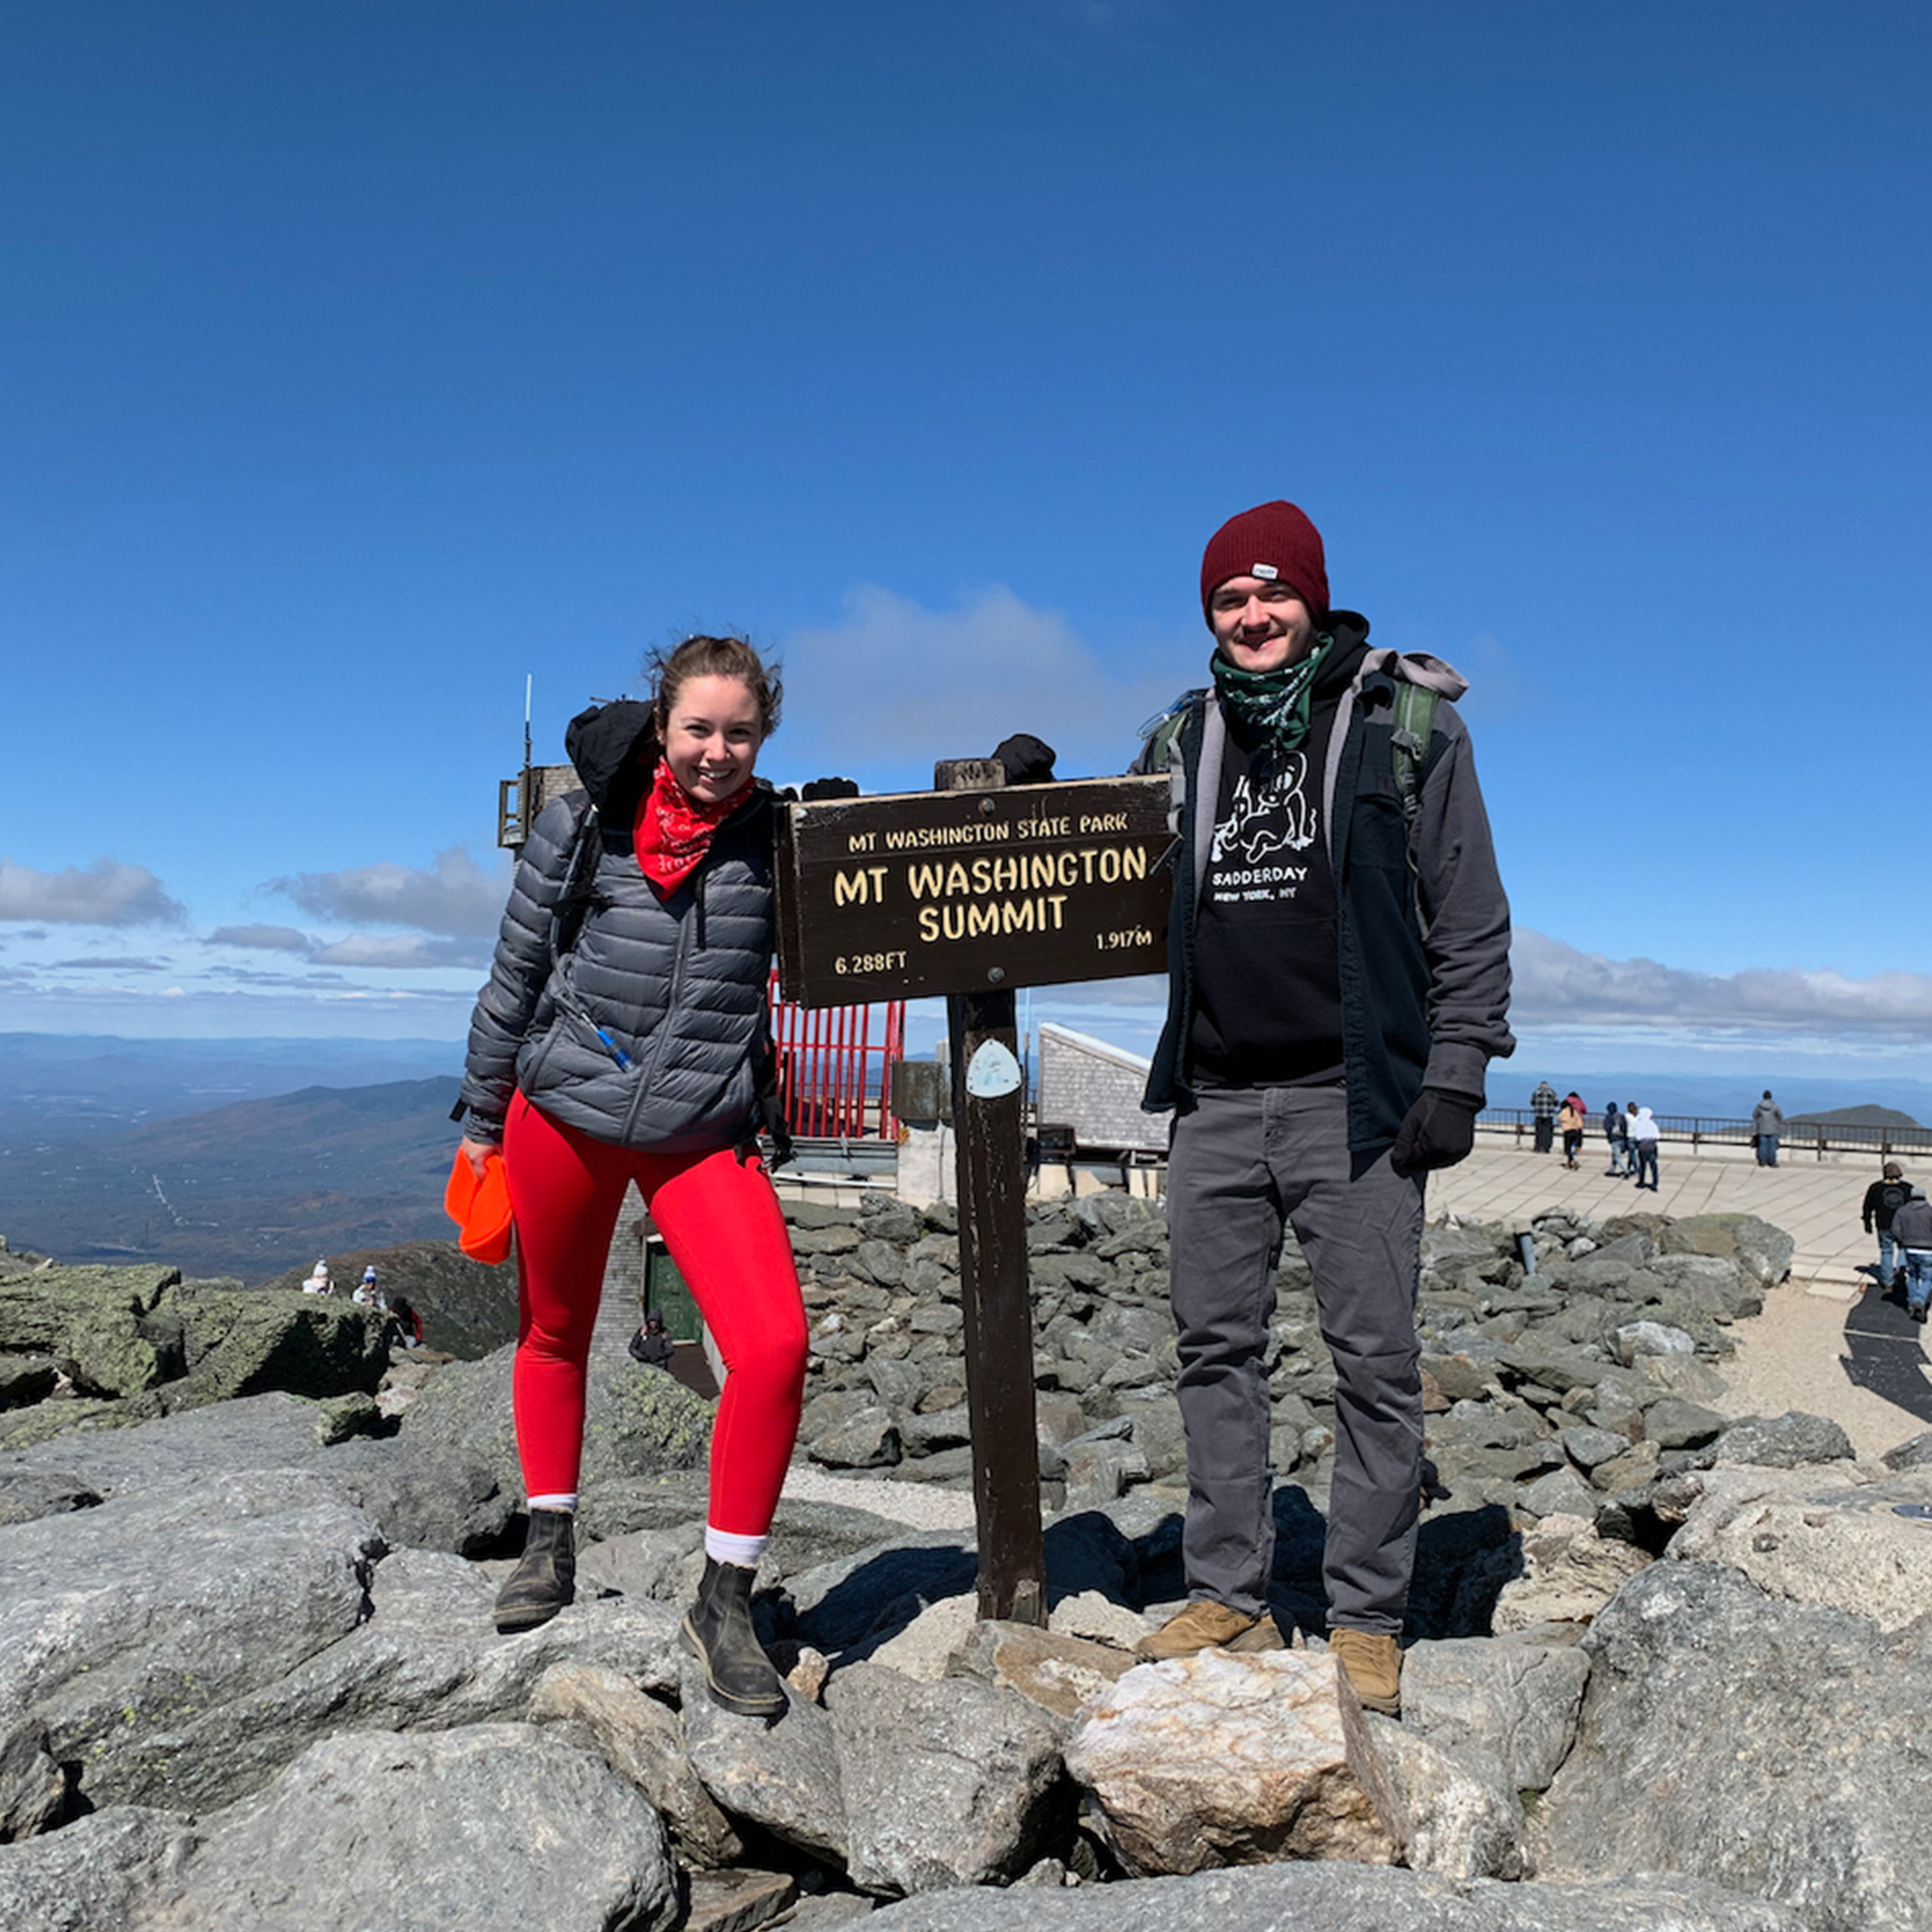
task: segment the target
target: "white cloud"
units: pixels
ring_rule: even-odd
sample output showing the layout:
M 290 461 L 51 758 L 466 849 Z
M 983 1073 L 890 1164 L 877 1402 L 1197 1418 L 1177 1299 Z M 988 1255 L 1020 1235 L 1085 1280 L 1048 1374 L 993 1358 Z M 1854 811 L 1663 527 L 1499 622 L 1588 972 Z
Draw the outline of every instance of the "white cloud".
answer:
M 122 927 L 145 924 L 182 924 L 188 918 L 185 907 L 166 893 L 157 877 L 147 868 L 102 858 L 84 868 L 70 867 L 58 872 L 43 871 L 0 858 L 0 920 Z
M 437 854 L 429 870 L 384 863 L 331 872 L 309 872 L 269 881 L 266 889 L 281 894 L 313 916 L 348 923 L 404 926 L 449 937 L 495 940 L 508 890 L 508 865 L 486 871 L 459 845 Z
M 421 935 L 377 935 L 356 933 L 335 943 L 318 945 L 311 956 L 318 965 L 396 970 L 488 968 L 491 956 L 491 947 L 478 941 Z
M 1640 957 L 1619 961 L 1581 951 L 1531 929 L 1518 927 L 1513 940 L 1514 1017 L 1530 1026 L 1569 1026 L 1661 1031 L 1684 1027 L 1731 1032 L 1922 1040 L 1932 1038 L 1932 976 L 1893 971 L 1860 980 L 1830 970 L 1749 968 L 1728 976 L 1692 972 Z
M 312 952 L 316 943 L 311 937 L 295 928 L 266 924 L 252 924 L 242 926 L 224 926 L 210 932 L 205 943 L 209 945 L 291 952 L 305 955 Z
M 70 970 L 76 969 L 100 971 L 171 972 L 175 970 L 172 962 L 142 956 L 117 955 L 92 955 L 47 961 L 47 970 Z
M 919 758 L 985 756 L 1007 735 L 1030 731 L 1056 747 L 1061 776 L 1120 773 L 1133 755 L 1139 726 L 1199 673 L 1181 665 L 1156 678 L 1121 678 L 1106 657 L 1081 639 L 1059 612 L 1032 608 L 1002 585 L 968 594 L 953 611 L 934 611 L 876 585 L 863 584 L 848 593 L 843 622 L 792 633 L 784 648 L 788 712 L 797 730 L 838 766 L 862 776 L 913 749 Z M 1205 639 L 1195 658 L 1206 661 Z

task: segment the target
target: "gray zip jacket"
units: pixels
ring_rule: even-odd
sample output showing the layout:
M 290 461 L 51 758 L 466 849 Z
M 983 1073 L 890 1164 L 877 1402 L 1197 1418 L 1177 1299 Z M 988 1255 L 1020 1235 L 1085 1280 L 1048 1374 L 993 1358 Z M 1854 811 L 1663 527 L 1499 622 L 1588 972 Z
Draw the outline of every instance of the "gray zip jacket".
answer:
M 611 1145 L 668 1153 L 737 1146 L 753 1128 L 758 1080 L 769 1043 L 765 1003 L 774 930 L 772 794 L 765 787 L 720 827 L 700 867 L 664 898 L 637 865 L 631 831 L 640 777 L 634 751 L 646 706 L 621 702 L 574 722 L 568 749 L 587 789 L 555 799 L 539 814 L 519 860 L 490 975 L 473 1009 L 463 1093 L 471 1138 L 497 1141 L 515 1091 L 555 1120 Z M 567 877 L 593 797 L 600 807 L 566 907 Z

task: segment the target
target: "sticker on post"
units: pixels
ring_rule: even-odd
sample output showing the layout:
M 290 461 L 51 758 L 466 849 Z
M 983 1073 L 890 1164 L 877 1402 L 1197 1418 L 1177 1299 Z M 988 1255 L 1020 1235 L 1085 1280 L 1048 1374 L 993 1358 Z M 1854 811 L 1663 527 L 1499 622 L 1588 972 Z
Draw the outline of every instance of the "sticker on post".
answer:
M 1018 1090 L 1022 1078 L 1020 1066 L 1013 1053 L 1000 1041 L 990 1039 L 983 1042 L 973 1054 L 967 1068 L 966 1085 L 969 1095 L 986 1099 L 1002 1097 Z

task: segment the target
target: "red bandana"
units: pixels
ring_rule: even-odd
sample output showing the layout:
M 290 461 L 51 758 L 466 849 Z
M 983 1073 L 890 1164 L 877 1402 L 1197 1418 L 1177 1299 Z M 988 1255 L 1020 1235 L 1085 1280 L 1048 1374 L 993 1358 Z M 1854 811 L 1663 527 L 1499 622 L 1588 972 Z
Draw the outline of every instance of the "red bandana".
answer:
M 713 805 L 694 801 L 675 779 L 666 759 L 659 758 L 652 786 L 641 797 L 633 828 L 635 852 L 641 870 L 665 895 L 673 892 L 702 862 L 716 829 L 753 793 L 750 783 L 730 798 Z

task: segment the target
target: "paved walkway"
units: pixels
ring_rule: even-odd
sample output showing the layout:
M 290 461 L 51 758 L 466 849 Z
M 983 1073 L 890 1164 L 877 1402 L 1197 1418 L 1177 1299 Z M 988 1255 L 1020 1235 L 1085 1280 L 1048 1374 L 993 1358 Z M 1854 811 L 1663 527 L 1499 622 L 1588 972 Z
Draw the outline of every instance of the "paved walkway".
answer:
M 1673 1216 L 1730 1211 L 1753 1213 L 1789 1233 L 1797 1243 L 1790 1283 L 1768 1297 L 1763 1314 L 1734 1325 L 1738 1353 L 1719 1365 L 1730 1391 L 1716 1406 L 1730 1414 L 1776 1414 L 1795 1407 L 1839 1421 L 1861 1456 L 1874 1457 L 1932 1426 L 1932 1374 L 1920 1343 L 1928 1331 L 1909 1321 L 1899 1301 L 1881 1293 L 1866 1267 L 1876 1267 L 1876 1244 L 1862 1230 L 1859 1206 L 1879 1163 L 1869 1155 L 1805 1155 L 1761 1170 L 1746 1150 L 1693 1151 L 1686 1144 L 1666 1143 L 1660 1149 L 1660 1191 L 1638 1193 L 1628 1179 L 1607 1178 L 1602 1139 L 1588 1141 L 1577 1173 L 1565 1169 L 1558 1154 L 1542 1155 L 1485 1133 L 1466 1163 L 1430 1178 L 1426 1206 L 1432 1220 L 1452 1213 L 1488 1221 L 1523 1222 L 1551 1208 L 1566 1207 L 1598 1218 L 1628 1211 L 1660 1211 Z

